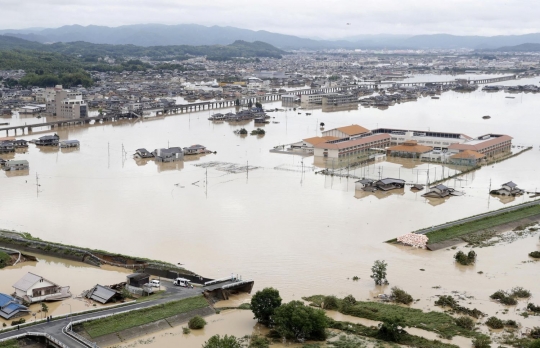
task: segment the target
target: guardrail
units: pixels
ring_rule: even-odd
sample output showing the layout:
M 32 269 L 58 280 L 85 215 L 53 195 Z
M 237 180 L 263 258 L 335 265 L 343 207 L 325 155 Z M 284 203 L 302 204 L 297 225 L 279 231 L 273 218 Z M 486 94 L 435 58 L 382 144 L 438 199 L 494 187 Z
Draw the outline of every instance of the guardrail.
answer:
M 245 281 L 239 281 L 235 283 L 226 285 L 222 287 L 222 289 L 226 289 L 239 286 L 240 285 L 248 284 L 254 281 L 250 280 L 247 280 Z
M 4 339 L 0 339 L 0 343 L 1 342 L 22 338 L 28 336 L 36 336 L 45 337 L 50 341 L 59 346 L 62 348 L 72 348 L 65 344 L 46 333 L 42 332 L 29 332 L 21 334 Z
M 62 332 L 77 341 L 88 347 L 93 348 L 99 348 L 99 347 L 96 342 L 92 342 L 80 335 L 75 332 L 72 331 L 72 329 L 73 323 L 76 323 L 88 321 L 89 320 L 80 320 L 75 322 L 70 322 L 66 327 L 62 328 Z M 99 318 L 100 317 L 95 317 L 94 320 Z

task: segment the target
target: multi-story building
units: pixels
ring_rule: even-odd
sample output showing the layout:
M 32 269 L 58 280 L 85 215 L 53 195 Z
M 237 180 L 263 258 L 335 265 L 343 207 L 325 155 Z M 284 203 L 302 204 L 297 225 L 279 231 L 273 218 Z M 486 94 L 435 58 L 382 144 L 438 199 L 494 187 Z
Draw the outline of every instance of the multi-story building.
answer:
M 322 103 L 323 107 L 328 106 L 337 106 L 354 104 L 358 105 L 358 98 L 356 95 L 352 94 L 340 94 L 336 93 L 334 94 L 329 94 L 322 97 Z

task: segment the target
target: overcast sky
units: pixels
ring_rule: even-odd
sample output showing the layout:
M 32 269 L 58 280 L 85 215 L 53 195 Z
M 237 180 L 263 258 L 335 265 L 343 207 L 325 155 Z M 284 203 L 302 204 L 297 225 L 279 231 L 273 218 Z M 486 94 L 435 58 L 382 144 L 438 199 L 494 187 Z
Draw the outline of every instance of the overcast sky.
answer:
M 144 23 L 217 25 L 269 31 L 314 38 L 337 38 L 368 34 L 420 34 L 447 33 L 459 35 L 502 35 L 540 32 L 540 1 L 536 0 L 341 0 L 206 0 L 199 1 L 172 0 L 0 0 L 0 29 L 17 29 L 33 27 L 56 27 L 73 24 L 115 26 Z

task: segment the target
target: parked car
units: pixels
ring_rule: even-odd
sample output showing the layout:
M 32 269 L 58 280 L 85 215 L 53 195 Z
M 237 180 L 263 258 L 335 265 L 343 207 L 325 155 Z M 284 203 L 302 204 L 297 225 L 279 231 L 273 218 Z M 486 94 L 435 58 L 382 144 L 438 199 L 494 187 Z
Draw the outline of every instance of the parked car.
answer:
M 151 287 L 155 287 L 159 288 L 160 286 L 160 280 L 154 280 L 156 279 L 152 280 L 151 280 L 149 284 L 150 284 Z

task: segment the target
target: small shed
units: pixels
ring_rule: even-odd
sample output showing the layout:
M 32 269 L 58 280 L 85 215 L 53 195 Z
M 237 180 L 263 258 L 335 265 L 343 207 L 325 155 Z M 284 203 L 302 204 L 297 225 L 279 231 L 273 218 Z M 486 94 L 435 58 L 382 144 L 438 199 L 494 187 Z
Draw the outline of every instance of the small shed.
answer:
M 150 279 L 150 275 L 145 273 L 135 273 L 127 276 L 127 285 L 135 287 L 139 287 L 139 288 L 148 283 L 149 283 Z

